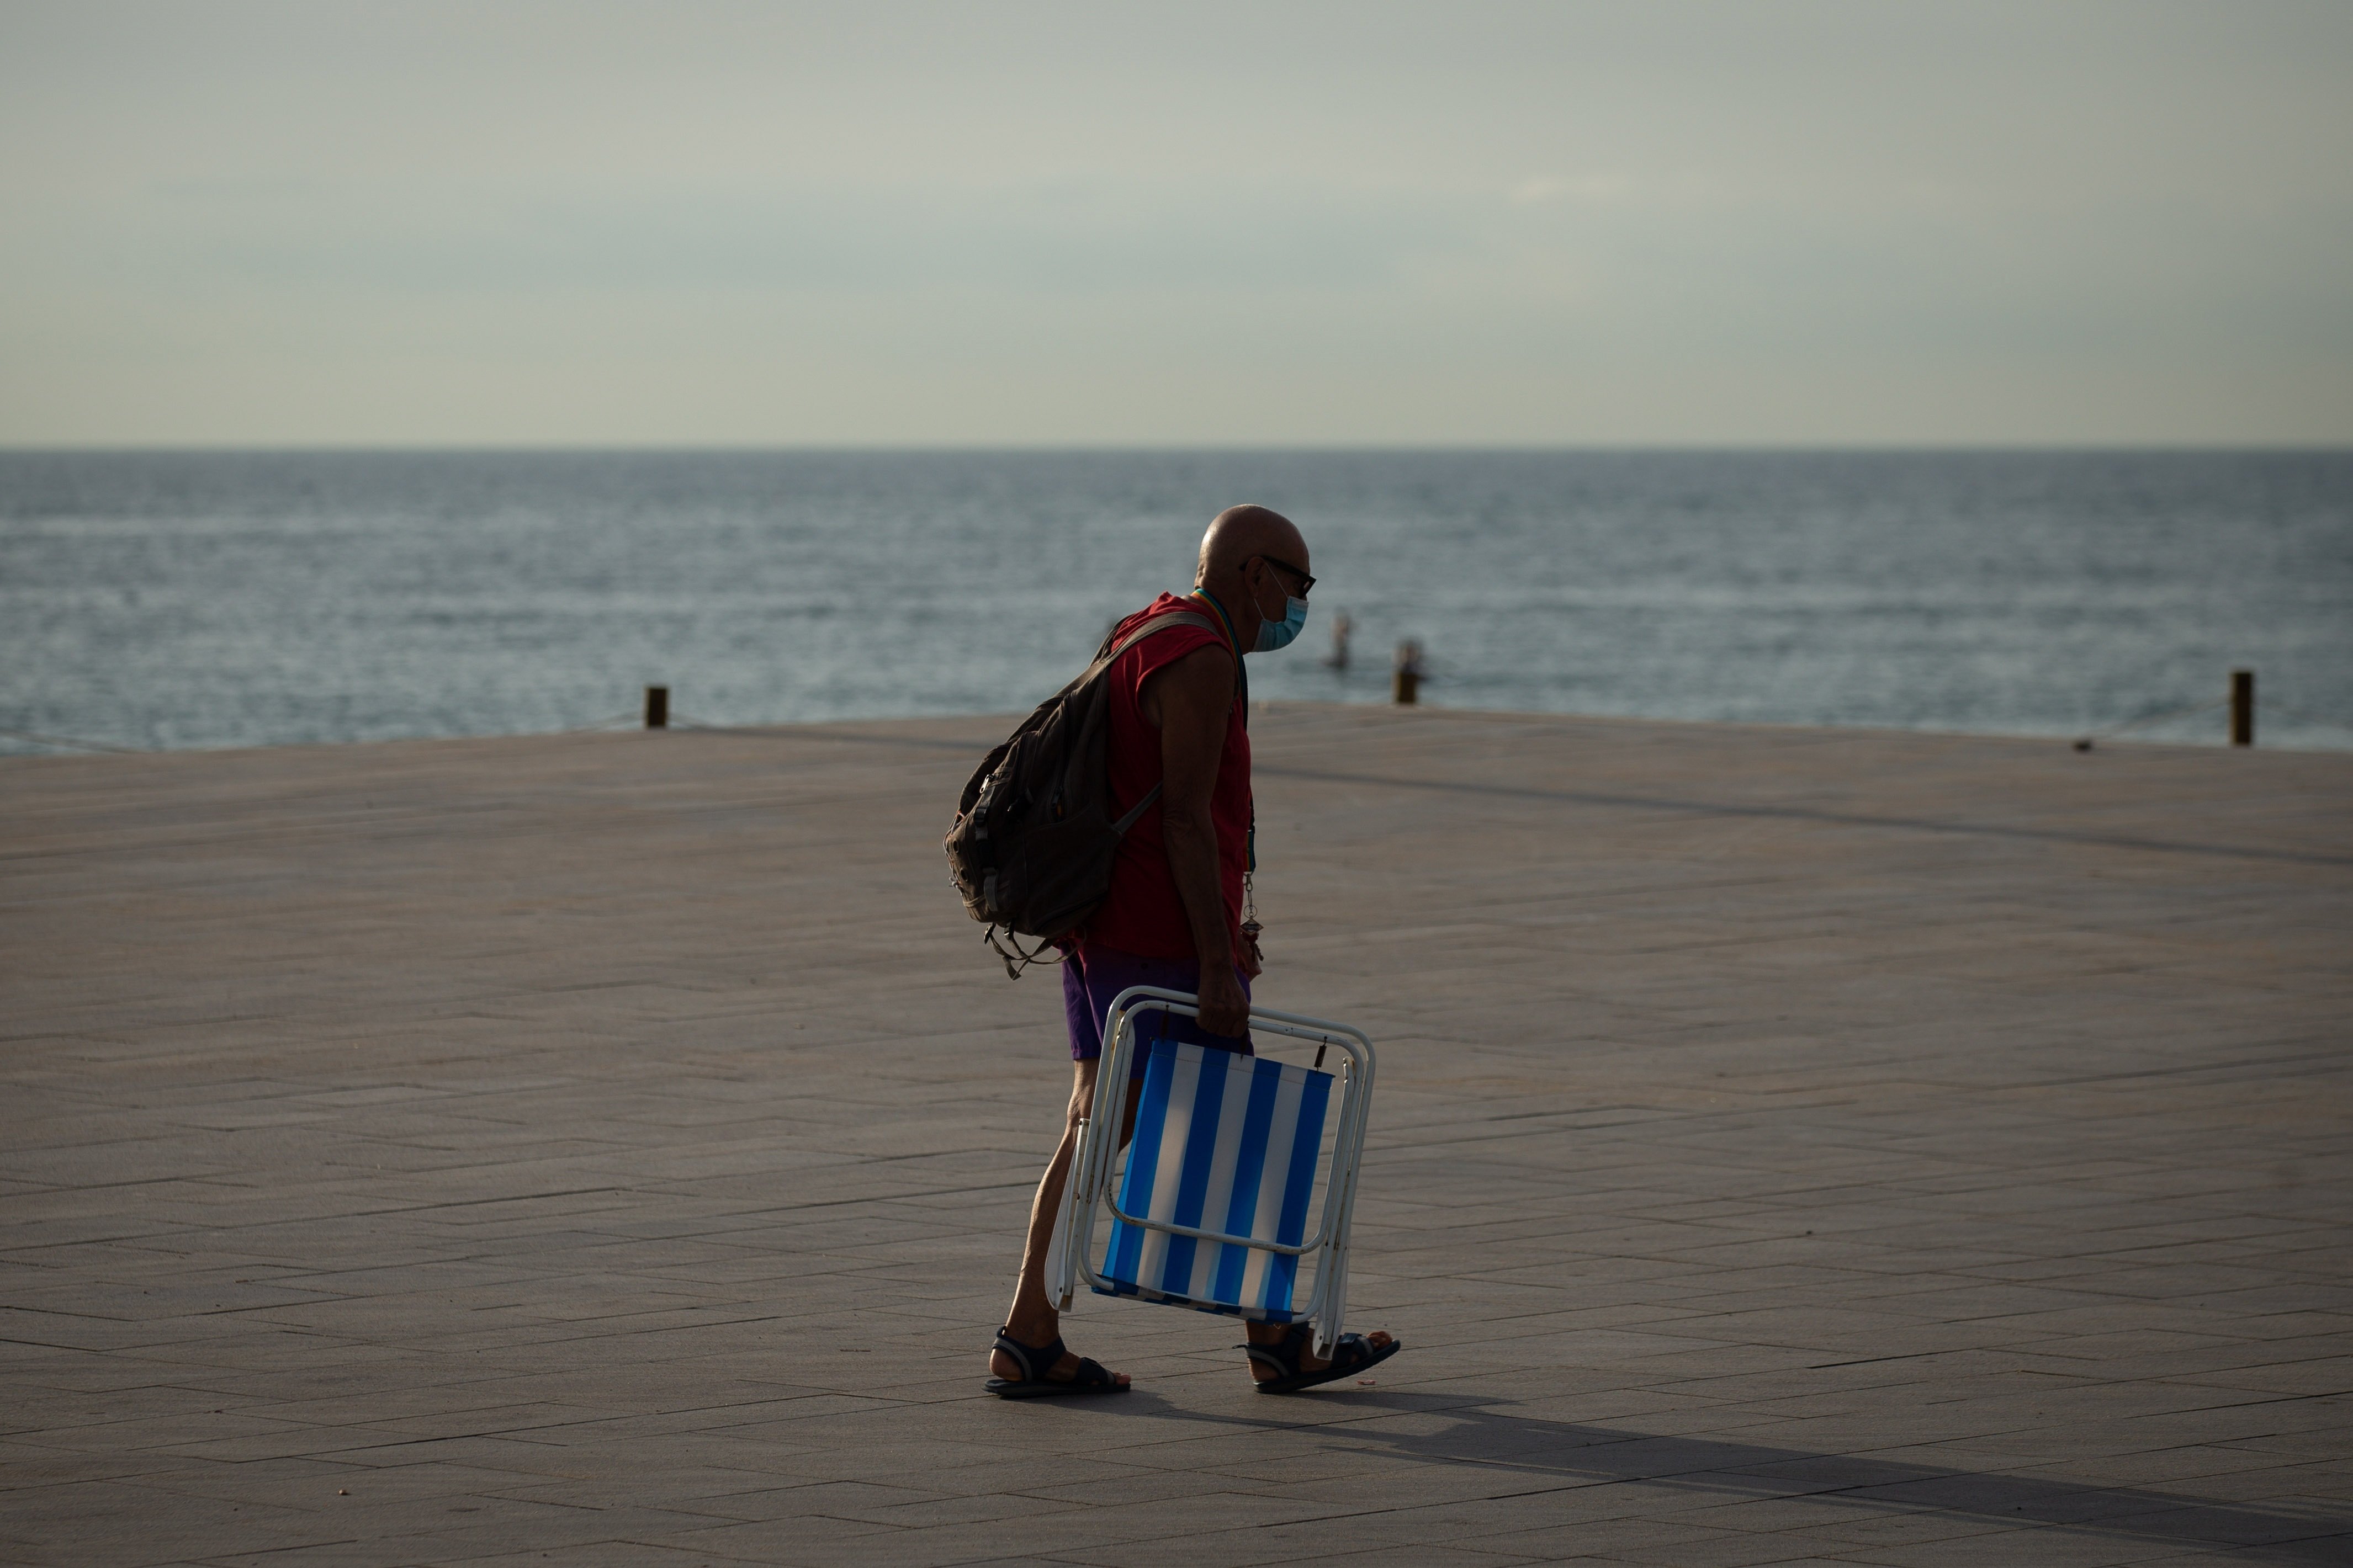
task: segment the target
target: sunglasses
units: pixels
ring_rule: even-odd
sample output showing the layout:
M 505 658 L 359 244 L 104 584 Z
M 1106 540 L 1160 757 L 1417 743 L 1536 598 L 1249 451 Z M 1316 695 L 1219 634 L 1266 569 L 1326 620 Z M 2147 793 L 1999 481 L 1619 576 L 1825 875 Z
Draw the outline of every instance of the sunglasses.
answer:
M 1261 554 L 1259 558 L 1288 574 L 1299 581 L 1297 596 L 1303 600 L 1309 597 L 1316 579 L 1301 569 L 1278 558 Z

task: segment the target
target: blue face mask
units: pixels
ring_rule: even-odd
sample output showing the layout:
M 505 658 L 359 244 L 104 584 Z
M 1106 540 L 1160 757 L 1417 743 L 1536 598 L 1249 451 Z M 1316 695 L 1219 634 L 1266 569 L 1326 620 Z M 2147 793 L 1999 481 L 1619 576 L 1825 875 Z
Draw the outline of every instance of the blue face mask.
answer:
M 1266 652 L 1281 649 L 1294 640 L 1303 627 L 1308 611 L 1307 601 L 1295 597 L 1287 597 L 1284 619 L 1279 622 L 1261 618 L 1253 652 Z

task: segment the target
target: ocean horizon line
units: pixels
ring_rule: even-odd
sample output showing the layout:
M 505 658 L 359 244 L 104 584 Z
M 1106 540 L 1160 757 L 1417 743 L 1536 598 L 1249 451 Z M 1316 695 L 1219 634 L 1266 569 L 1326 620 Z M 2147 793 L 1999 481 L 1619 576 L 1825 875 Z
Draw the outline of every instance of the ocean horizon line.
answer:
M 0 443 L 0 457 L 50 456 L 448 456 L 489 455 L 755 456 L 759 455 L 1129 456 L 1226 454 L 1512 456 L 1712 455 L 1744 456 L 2353 456 L 2353 439 L 2336 443 L 2246 441 L 1985 442 L 1980 441 L 1535 442 L 1358 441 L 1338 442 L 829 442 L 722 443 L 612 441 L 490 442 L 237 442 Z

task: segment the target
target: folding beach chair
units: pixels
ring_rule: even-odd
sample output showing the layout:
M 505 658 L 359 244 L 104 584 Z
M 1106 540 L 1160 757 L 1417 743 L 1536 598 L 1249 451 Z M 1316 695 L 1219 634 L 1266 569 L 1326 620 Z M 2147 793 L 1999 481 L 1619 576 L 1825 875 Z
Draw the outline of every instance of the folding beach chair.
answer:
M 1369 1039 L 1346 1025 L 1253 1007 L 1248 1021 L 1254 1037 L 1284 1036 L 1342 1052 L 1337 1074 L 1154 1037 L 1151 1022 L 1173 1014 L 1198 1016 L 1194 994 L 1136 986 L 1120 994 L 1107 1013 L 1092 1113 L 1084 1122 L 1048 1261 L 1049 1294 L 1066 1311 L 1080 1279 L 1099 1294 L 1131 1297 L 1271 1323 L 1314 1322 L 1314 1354 L 1326 1356 L 1340 1335 L 1345 1292 L 1349 1228 L 1374 1067 Z M 1142 1091 L 1124 1170 L 1120 1169 L 1120 1126 L 1131 1080 L 1141 1075 Z M 1303 1263 L 1313 1279 L 1303 1305 L 1296 1302 Z M 1111 1224 L 1099 1251 L 1094 1239 L 1106 1210 Z M 1310 1207 L 1317 1207 L 1314 1232 L 1306 1234 Z

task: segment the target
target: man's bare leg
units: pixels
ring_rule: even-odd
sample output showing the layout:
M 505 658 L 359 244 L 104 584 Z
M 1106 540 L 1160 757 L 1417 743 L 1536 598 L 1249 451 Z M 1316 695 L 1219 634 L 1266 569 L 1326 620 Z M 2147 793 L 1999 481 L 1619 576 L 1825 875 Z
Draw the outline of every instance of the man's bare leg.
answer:
M 1025 1345 L 1042 1349 L 1059 1337 L 1059 1314 L 1048 1300 L 1044 1273 L 1052 1229 L 1077 1149 L 1081 1121 L 1091 1114 L 1099 1061 L 1088 1058 L 1074 1063 L 1074 1079 L 1063 1134 L 1035 1194 L 1015 1299 L 1006 1320 L 1009 1335 Z M 991 1351 L 991 1374 L 1008 1382 L 1022 1378 L 1022 1369 L 1004 1351 Z M 1080 1358 L 1068 1351 L 1046 1375 L 1051 1381 L 1065 1381 L 1077 1375 Z M 1130 1383 L 1127 1374 L 1119 1373 L 1114 1382 L 1124 1386 Z

